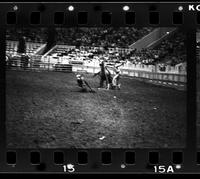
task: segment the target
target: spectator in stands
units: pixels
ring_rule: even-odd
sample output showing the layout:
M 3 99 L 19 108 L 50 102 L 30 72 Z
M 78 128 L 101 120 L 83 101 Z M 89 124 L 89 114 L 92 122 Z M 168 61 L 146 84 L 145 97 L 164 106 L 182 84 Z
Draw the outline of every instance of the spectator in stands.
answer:
M 146 35 L 154 29 L 152 28 L 144 28 L 138 29 L 131 27 L 126 28 L 122 27 L 118 28 L 110 27 L 111 28 L 104 27 L 106 28 L 100 27 L 97 28 L 95 27 L 91 28 L 74 28 L 62 29 L 58 28 L 57 31 L 58 32 L 57 41 L 63 44 L 64 43 L 65 44 L 76 45 L 77 47 L 82 45 L 85 46 L 93 46 L 112 47 L 122 47 L 126 48 L 137 40 L 141 38 Z

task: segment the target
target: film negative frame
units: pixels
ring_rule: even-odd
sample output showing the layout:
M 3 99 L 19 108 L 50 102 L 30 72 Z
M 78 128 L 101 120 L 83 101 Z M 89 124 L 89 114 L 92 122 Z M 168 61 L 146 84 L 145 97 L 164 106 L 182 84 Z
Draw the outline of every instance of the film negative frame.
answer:
M 116 3 L 112 2 L 98 2 L 94 3 L 80 2 L 54 3 L 0 3 L 0 34 L 1 40 L 0 47 L 0 57 L 5 60 L 6 44 L 6 29 L 10 27 L 46 27 L 50 28 L 55 27 L 63 27 L 82 26 L 86 27 L 97 26 L 126 26 L 125 19 L 125 13 L 122 8 L 124 5 L 128 5 L 135 14 L 135 23 L 129 26 L 143 27 L 147 26 L 158 27 L 180 27 L 187 35 L 187 61 L 188 65 L 187 72 L 187 119 L 186 123 L 187 129 L 185 148 L 172 148 L 164 149 L 156 148 L 142 149 L 138 148 L 128 149 L 14 149 L 6 147 L 5 93 L 5 64 L 4 60 L 0 60 L 1 71 L 0 69 L 1 83 L 1 103 L 0 112 L 1 116 L 0 125 L 0 173 L 33 173 L 37 172 L 45 173 L 49 173 L 53 172 L 58 173 L 173 173 L 172 170 L 176 173 L 200 173 L 199 150 L 197 146 L 196 135 L 196 116 L 197 118 L 196 91 L 196 28 L 200 28 L 200 15 L 197 3 L 191 3 L 179 2 L 171 3 L 167 2 L 159 3 L 142 3 L 120 2 Z M 54 24 L 54 12 L 62 12 L 65 14 L 64 19 L 64 23 L 60 25 Z M 111 12 L 111 24 L 101 24 L 102 12 Z M 150 13 L 158 11 L 159 17 L 159 23 L 155 24 L 150 24 Z M 41 24 L 36 21 L 32 25 L 30 22 L 30 12 L 35 12 L 40 13 L 39 17 Z M 78 12 L 87 12 L 87 20 L 81 19 L 85 23 L 78 24 Z M 6 24 L 8 12 L 11 12 L 10 16 L 16 14 L 16 23 L 11 20 L 11 24 Z M 60 157 L 65 159 L 59 164 L 55 164 L 54 159 L 54 151 Z M 75 7 L 74 11 L 70 12 L 65 9 L 71 5 Z M 161 166 L 156 172 L 155 167 Z M 125 154 L 130 161 L 126 161 Z M 129 155 L 134 156 L 132 160 Z M 177 13 L 179 17 L 175 17 Z M 61 161 L 58 158 L 58 163 Z M 177 21 L 175 24 L 173 21 Z

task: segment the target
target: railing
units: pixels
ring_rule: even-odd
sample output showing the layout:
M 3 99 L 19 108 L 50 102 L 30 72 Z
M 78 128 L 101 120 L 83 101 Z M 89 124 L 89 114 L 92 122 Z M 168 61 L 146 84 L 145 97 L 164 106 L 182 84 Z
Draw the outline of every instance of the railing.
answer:
M 42 56 L 38 55 L 35 55 L 30 57 L 30 59 L 23 57 L 21 57 L 17 56 L 7 60 L 6 64 L 8 69 L 21 70 L 42 71 L 52 71 L 73 72 L 83 72 L 92 73 L 96 73 L 101 69 L 98 67 L 89 66 L 81 65 L 75 65 L 56 63 L 50 63 L 47 58 L 46 60 L 42 59 Z M 139 78 L 155 80 L 167 81 L 176 82 L 186 83 L 187 81 L 187 75 L 185 74 L 180 74 L 164 73 L 150 72 L 146 71 L 129 69 L 125 69 L 121 68 L 121 75 L 134 77 Z M 111 67 L 110 69 L 109 67 L 110 72 L 114 75 L 114 72 Z
M 43 61 L 42 56 L 40 55 L 33 55 L 35 56 L 26 57 L 16 56 L 7 59 L 6 64 L 7 69 L 17 70 L 21 70 L 38 71 L 59 71 L 68 72 L 72 72 L 72 65 L 67 64 L 51 63 L 48 61 Z
M 174 74 L 182 74 L 186 75 L 186 67 L 187 67 L 186 63 L 182 63 L 178 64 L 175 66 L 168 65 L 164 66 L 164 69 L 160 69 L 160 64 L 153 65 L 137 64 L 130 63 L 126 63 L 122 68 L 123 69 L 133 70 L 140 71 L 153 72 L 157 73 Z
M 165 73 L 182 74 L 186 74 L 187 69 L 185 68 L 187 67 L 186 63 L 182 63 L 175 66 L 167 65 L 163 68 L 161 69 L 159 64 L 153 65 L 138 64 L 134 64 L 130 62 L 128 62 L 123 65 L 122 69 L 134 70 L 152 72 L 161 73 Z M 50 63 L 55 63 L 68 64 L 73 61 L 74 62 L 77 62 L 77 64 L 87 66 L 95 67 L 99 67 L 99 61 L 97 60 L 90 60 L 92 61 L 84 60 L 74 60 L 74 61 L 69 58 L 70 57 L 64 56 L 60 56 L 56 57 L 52 56 L 43 56 L 42 59 L 43 62 Z M 74 64 L 76 63 L 72 63 Z
M 25 53 L 30 54 L 36 54 L 46 46 L 46 44 L 45 43 L 41 43 L 27 42 L 26 45 L 26 50 L 27 52 Z M 6 51 L 7 55 L 9 53 L 15 55 L 17 54 L 18 43 L 20 42 L 16 41 L 13 41 L 7 40 L 6 43 Z
M 187 81 L 187 75 L 181 74 L 174 74 L 168 73 L 170 74 L 165 73 L 161 73 L 151 72 L 137 70 L 127 69 L 121 69 L 121 74 L 123 75 L 140 78 L 143 78 L 155 80 L 167 81 L 176 82 L 186 83 Z M 72 71 L 77 72 L 97 73 L 100 69 L 99 67 L 84 66 L 78 65 L 73 65 L 72 70 Z M 109 69 L 112 75 L 115 72 L 111 69 Z

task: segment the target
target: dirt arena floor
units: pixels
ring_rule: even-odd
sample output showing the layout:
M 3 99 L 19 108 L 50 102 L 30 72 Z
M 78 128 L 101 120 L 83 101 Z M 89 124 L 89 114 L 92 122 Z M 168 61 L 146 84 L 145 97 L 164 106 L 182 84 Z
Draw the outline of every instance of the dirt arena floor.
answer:
M 122 89 L 118 91 L 114 90 L 98 90 L 97 88 L 99 81 L 98 77 L 93 78 L 91 74 L 86 74 L 85 77 L 89 83 L 98 92 L 94 93 L 86 93 L 80 92 L 76 82 L 75 74 L 71 73 L 51 72 L 40 72 L 6 71 L 6 111 L 7 143 L 8 147 L 21 148 L 118 148 L 142 148 L 151 147 L 156 148 L 181 147 L 185 147 L 186 127 L 186 92 L 164 87 L 158 86 L 133 79 L 121 78 Z

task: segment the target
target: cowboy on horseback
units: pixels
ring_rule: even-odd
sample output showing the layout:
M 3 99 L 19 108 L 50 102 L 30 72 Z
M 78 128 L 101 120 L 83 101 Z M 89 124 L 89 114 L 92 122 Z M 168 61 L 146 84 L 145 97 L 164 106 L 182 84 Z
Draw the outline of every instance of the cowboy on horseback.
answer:
M 100 76 L 100 81 L 99 88 L 103 88 L 104 86 L 104 81 L 106 81 L 106 85 L 107 89 L 110 89 L 112 84 L 112 77 L 110 72 L 105 66 L 105 64 L 103 60 L 102 60 L 99 65 L 100 67 L 100 71 L 94 74 L 94 78 L 97 74 L 98 75 Z

